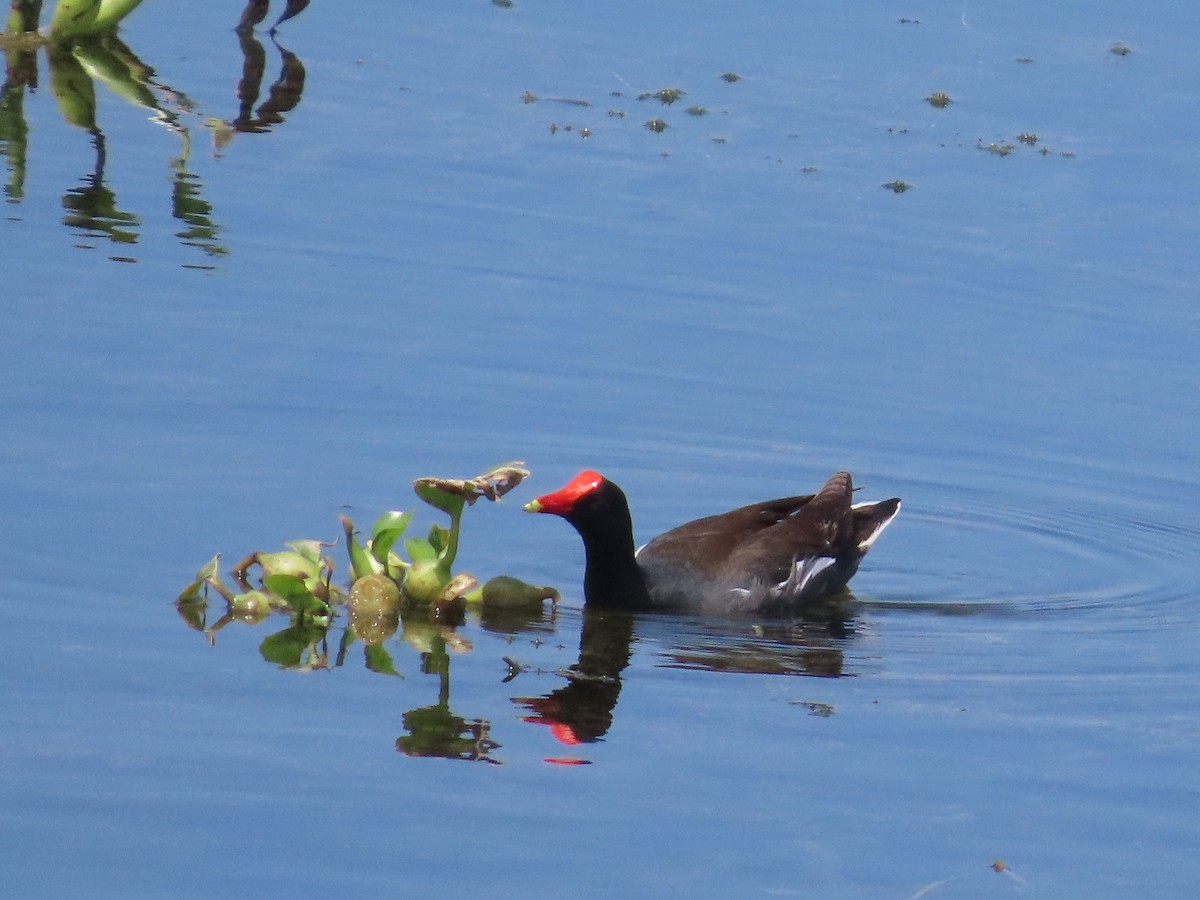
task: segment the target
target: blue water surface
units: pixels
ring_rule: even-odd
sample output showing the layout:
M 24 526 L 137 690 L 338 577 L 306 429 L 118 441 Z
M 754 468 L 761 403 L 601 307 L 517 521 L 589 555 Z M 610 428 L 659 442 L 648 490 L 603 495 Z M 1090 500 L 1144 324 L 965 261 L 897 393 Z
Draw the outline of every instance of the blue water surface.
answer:
M 262 87 L 245 114 L 254 51 L 232 33 L 239 9 L 151 0 L 126 22 L 121 39 L 149 66 L 165 118 L 95 82 L 97 136 L 64 120 L 45 53 L 37 89 L 20 92 L 27 135 L 0 137 L 6 205 L 0 223 L 0 295 L 7 334 L 0 362 L 0 528 L 8 553 L 0 596 L 10 629 L 0 701 L 0 856 L 6 884 L 19 896 L 172 897 L 485 893 L 490 896 L 1182 897 L 1197 883 L 1200 721 L 1198 305 L 1200 193 L 1196 10 L 1167 4 L 1005 5 L 739 3 L 312 4 L 271 39 L 261 29 Z M 609 624 L 631 661 L 597 680 L 587 702 L 561 700 L 585 633 L 581 546 L 565 523 L 521 514 L 520 505 L 591 466 L 626 488 L 640 541 L 683 521 L 767 497 L 811 491 L 836 469 L 851 469 L 865 499 L 903 496 L 905 507 L 854 578 L 855 603 L 835 625 L 650 616 Z M 484 577 L 505 572 L 562 590 L 559 608 L 514 625 L 471 618 L 449 635 L 412 629 L 385 644 L 403 678 L 370 672 L 360 643 L 308 672 L 268 664 L 259 646 L 288 620 L 228 624 L 207 641 L 171 603 L 214 552 L 223 565 L 294 538 L 337 538 L 343 512 L 365 527 L 385 509 L 418 507 L 409 484 L 418 475 L 468 476 L 508 459 L 526 460 L 534 475 L 511 498 L 467 510 L 460 565 Z M 434 707 L 460 719 L 479 747 L 452 760 L 405 753 L 413 712 Z M 63 222 L 99 166 L 119 212 L 112 229 Z M 589 712 L 572 731 L 552 726 L 567 708 Z M 668 87 L 686 92 L 669 106 L 652 95 Z

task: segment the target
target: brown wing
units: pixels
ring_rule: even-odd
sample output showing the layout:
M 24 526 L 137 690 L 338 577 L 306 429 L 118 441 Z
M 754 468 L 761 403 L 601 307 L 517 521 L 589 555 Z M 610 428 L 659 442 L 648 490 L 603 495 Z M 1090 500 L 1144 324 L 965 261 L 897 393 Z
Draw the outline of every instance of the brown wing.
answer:
M 715 576 L 739 548 L 788 519 L 815 498 L 810 494 L 755 503 L 725 513 L 695 520 L 659 535 L 642 548 L 637 557 L 642 561 L 683 562 L 702 574 Z
M 817 556 L 841 556 L 854 546 L 854 532 L 851 512 L 852 480 L 848 472 L 839 472 L 832 477 L 821 490 L 806 503 L 771 527 L 748 539 L 735 549 L 725 563 L 727 574 L 750 573 L 757 577 L 778 583 L 786 579 L 795 560 Z

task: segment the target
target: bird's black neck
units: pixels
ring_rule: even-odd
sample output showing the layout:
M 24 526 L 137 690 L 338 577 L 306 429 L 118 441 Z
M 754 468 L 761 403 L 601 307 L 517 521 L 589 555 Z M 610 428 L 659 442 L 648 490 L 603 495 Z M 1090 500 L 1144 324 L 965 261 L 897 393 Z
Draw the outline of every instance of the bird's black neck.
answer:
M 639 609 L 649 606 L 649 596 L 644 576 L 635 558 L 631 516 L 623 492 L 609 481 L 603 488 L 566 517 L 579 533 L 584 543 L 586 558 L 584 585 L 585 602 L 599 606 Z
M 638 609 L 649 606 L 649 598 L 644 576 L 635 559 L 632 540 L 620 549 L 614 547 L 590 544 L 585 539 L 586 567 L 584 581 L 585 602 L 592 605 L 623 608 Z

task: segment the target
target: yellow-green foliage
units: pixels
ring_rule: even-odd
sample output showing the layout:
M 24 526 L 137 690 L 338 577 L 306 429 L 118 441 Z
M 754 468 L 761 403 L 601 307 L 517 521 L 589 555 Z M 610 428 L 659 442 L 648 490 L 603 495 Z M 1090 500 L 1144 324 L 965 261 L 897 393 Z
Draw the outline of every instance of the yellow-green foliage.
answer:
M 115 30 L 120 21 L 141 4 L 142 0 L 58 0 L 49 27 L 49 36 L 53 41 L 62 43 L 85 37 L 97 35 Z

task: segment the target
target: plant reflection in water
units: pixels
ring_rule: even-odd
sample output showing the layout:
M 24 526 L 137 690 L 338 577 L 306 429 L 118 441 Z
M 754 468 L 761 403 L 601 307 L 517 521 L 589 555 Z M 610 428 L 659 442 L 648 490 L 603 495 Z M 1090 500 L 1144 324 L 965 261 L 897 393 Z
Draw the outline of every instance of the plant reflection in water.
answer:
M 669 615 L 589 608 L 564 613 L 552 606 L 517 609 L 472 604 L 467 608 L 440 609 L 403 599 L 381 601 L 377 598 L 349 605 L 333 626 L 297 621 L 261 642 L 263 660 L 288 668 L 334 672 L 353 659 L 355 643 L 363 646 L 363 667 L 382 676 L 403 677 L 394 652 L 404 645 L 418 654 L 418 671 L 438 678 L 437 702 L 409 710 L 402 717 L 404 732 L 396 741 L 396 749 L 406 755 L 498 763 L 501 746 L 493 715 L 465 716 L 451 707 L 451 657 L 473 655 L 480 664 L 507 663 L 506 668 L 496 667 L 496 680 L 503 690 L 495 702 L 516 707 L 523 722 L 547 727 L 552 738 L 579 755 L 586 745 L 601 741 L 612 730 L 623 683 L 634 652 L 654 652 L 653 665 L 724 673 L 831 678 L 844 676 L 844 649 L 855 640 L 853 615 L 826 616 L 810 621 L 715 621 Z M 536 647 L 569 627 L 580 615 L 578 659 L 566 668 L 540 670 L 511 658 L 517 637 Z M 188 626 L 211 635 L 234 620 L 257 623 L 280 612 L 253 615 L 228 613 L 206 629 L 202 601 L 181 601 L 176 605 Z M 565 681 L 543 693 L 514 696 L 503 687 L 518 678 L 517 685 L 548 678 Z M 577 764 L 591 761 L 577 755 L 547 758 L 547 762 Z
M 211 131 L 215 155 L 222 156 L 237 133 L 264 134 L 284 123 L 286 115 L 299 105 L 305 84 L 306 68 L 296 55 L 282 47 L 271 32 L 271 40 L 281 59 L 281 70 L 261 104 L 267 59 L 265 47 L 248 27 L 236 31 L 243 58 L 243 70 L 234 90 L 238 106 L 232 120 L 202 113 L 202 104 L 166 82 L 113 32 L 64 44 L 46 40 L 36 32 L 36 14 L 30 30 L 14 17 L 0 42 L 6 65 L 6 78 L 0 90 L 0 151 L 8 170 L 3 192 L 12 204 L 23 201 L 29 157 L 29 127 L 25 117 L 25 96 L 38 88 L 38 52 L 45 50 L 52 92 L 64 121 L 88 134 L 94 155 L 88 174 L 63 194 L 64 224 L 77 236 L 80 249 L 95 249 L 95 239 L 122 246 L 114 261 L 136 262 L 132 249 L 140 240 L 143 221 L 137 212 L 122 207 L 116 191 L 106 180 L 106 165 L 113 147 L 97 119 L 97 85 L 130 104 L 150 113 L 149 120 L 179 137 L 179 154 L 171 159 L 171 214 L 183 226 L 173 234 L 183 246 L 199 249 L 209 260 L 204 264 L 188 264 L 186 268 L 213 269 L 213 261 L 229 253 L 211 203 L 204 198 L 201 177 L 189 168 L 193 130 L 198 126 Z
M 466 719 L 453 713 L 450 707 L 450 657 L 447 651 L 446 635 L 438 634 L 431 640 L 429 649 L 421 656 L 421 671 L 426 674 L 437 674 L 439 681 L 438 698 L 436 704 L 411 710 L 402 715 L 406 733 L 396 740 L 396 749 L 408 756 L 431 757 L 485 762 L 499 764 L 490 754 L 502 745 L 489 737 L 490 723 L 485 719 Z
M 403 715 L 404 733 L 396 741 L 396 750 L 408 755 L 500 763 L 492 754 L 501 745 L 490 737 L 491 725 L 487 718 L 469 718 L 456 714 L 450 707 L 450 654 L 466 655 L 474 649 L 472 642 L 459 631 L 468 619 L 462 606 L 440 607 L 381 592 L 341 597 L 347 608 L 339 637 L 326 618 L 289 614 L 289 626 L 266 637 L 258 647 L 263 660 L 286 669 L 333 672 L 347 664 L 355 644 L 362 644 L 364 667 L 378 674 L 403 678 L 393 656 L 396 637 L 418 653 L 420 672 L 438 677 L 437 702 L 410 710 Z M 555 608 L 542 609 L 541 603 L 519 607 L 472 604 L 470 619 L 485 631 L 505 636 L 527 633 L 553 633 Z M 207 600 L 201 594 L 179 597 L 175 605 L 186 626 L 201 632 L 215 645 L 217 632 L 234 622 L 256 625 L 282 613 L 267 606 L 236 608 L 233 603 L 211 626 L 207 622 Z M 330 653 L 331 638 L 336 644 L 336 652 Z

